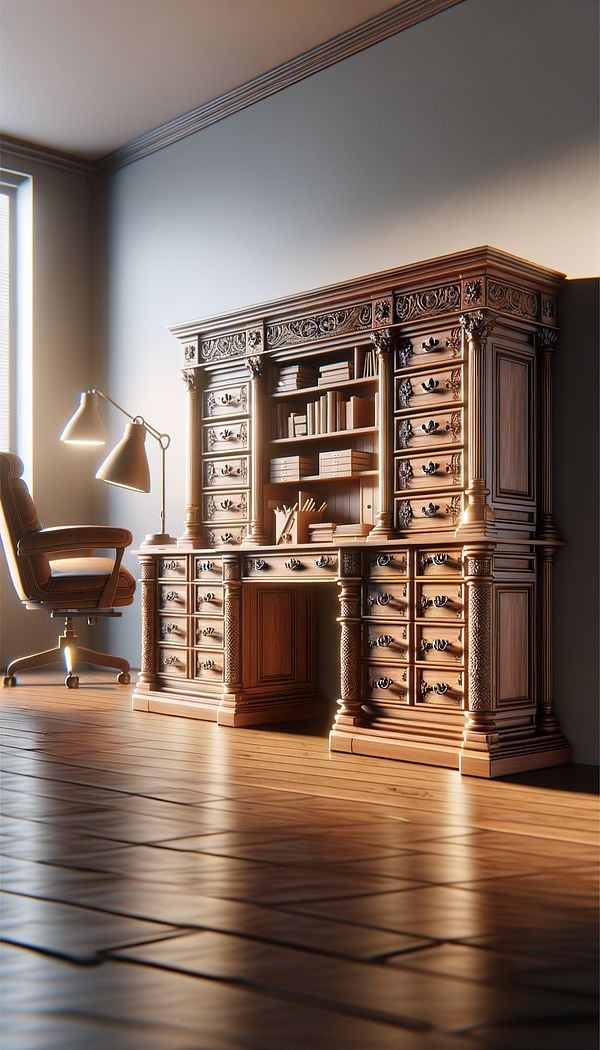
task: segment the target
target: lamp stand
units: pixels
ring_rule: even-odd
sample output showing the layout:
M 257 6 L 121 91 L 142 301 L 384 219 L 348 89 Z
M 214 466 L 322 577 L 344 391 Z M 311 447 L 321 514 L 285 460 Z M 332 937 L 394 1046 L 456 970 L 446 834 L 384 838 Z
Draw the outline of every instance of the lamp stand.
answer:
M 161 450 L 161 499 L 160 522 L 162 531 L 159 533 L 152 533 L 145 535 L 143 542 L 139 545 L 142 547 L 167 546 L 176 544 L 176 539 L 164 531 L 165 527 L 165 455 L 168 444 L 164 445 L 162 439 L 166 435 L 160 435 L 158 439 Z

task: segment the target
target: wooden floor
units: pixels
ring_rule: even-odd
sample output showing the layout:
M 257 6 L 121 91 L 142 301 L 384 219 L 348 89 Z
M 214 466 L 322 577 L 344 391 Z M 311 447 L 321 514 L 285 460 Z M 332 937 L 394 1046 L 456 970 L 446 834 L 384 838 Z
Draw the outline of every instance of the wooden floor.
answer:
M 206 723 L 130 711 L 130 690 L 97 673 L 72 692 L 44 673 L 26 676 L 19 687 L 1 692 L 3 734 L 3 1050 L 322 1050 L 476 1050 L 489 1047 L 552 1050 L 596 1048 L 596 992 L 597 810 L 594 771 L 589 767 L 567 767 L 495 782 L 462 778 L 453 771 L 328 753 L 325 729 L 232 730 Z

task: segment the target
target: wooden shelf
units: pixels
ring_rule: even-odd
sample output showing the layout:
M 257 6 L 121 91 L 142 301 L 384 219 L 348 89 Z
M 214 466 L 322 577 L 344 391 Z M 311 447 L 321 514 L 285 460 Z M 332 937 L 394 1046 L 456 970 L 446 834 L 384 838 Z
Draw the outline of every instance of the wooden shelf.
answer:
M 378 432 L 379 428 L 374 426 L 373 427 L 361 428 L 352 430 L 334 431 L 318 434 L 306 435 L 290 438 L 291 437 L 271 439 L 269 444 L 273 445 L 292 444 L 300 444 L 317 440 L 364 435 L 374 434 Z
M 272 399 L 279 399 L 286 400 L 292 397 L 302 396 L 316 393 L 325 394 L 329 390 L 349 388 L 364 385 L 371 385 L 377 383 L 378 376 L 370 376 L 329 384 L 330 385 L 323 384 L 316 386 L 296 388 L 290 390 L 274 392 L 271 396 Z
M 300 486 L 307 482 L 313 483 L 343 480 L 349 481 L 369 477 L 376 477 L 379 473 L 377 469 L 356 472 L 352 474 L 338 475 L 322 475 L 306 476 L 294 481 L 270 481 L 269 484 L 274 485 L 292 485 L 296 487 Z

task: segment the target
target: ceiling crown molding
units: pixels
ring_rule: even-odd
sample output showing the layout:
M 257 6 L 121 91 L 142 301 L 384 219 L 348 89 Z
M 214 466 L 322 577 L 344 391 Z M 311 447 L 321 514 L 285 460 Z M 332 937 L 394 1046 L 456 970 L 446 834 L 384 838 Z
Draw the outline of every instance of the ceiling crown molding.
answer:
M 463 2 L 463 0 L 403 0 L 398 5 L 376 16 L 223 95 L 164 124 L 120 147 L 97 162 L 97 173 L 107 174 L 171 145 L 346 58 L 351 56 L 447 9 Z
M 98 172 L 97 163 L 71 154 L 2 134 L 0 140 L 0 161 L 4 166 L 7 162 L 4 155 L 9 154 L 15 157 L 30 160 L 61 169 L 61 170 L 94 177 Z

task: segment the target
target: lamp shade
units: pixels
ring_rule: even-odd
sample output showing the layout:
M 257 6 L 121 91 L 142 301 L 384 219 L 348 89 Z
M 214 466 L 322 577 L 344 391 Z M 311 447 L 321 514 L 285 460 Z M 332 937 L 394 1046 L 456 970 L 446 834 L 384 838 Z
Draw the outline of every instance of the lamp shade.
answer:
M 106 458 L 96 473 L 95 478 L 117 486 L 144 492 L 149 492 L 151 488 L 150 475 L 145 446 L 146 428 L 142 423 L 132 422 L 126 425 L 123 437 Z
M 81 392 L 79 407 L 66 425 L 61 435 L 61 442 L 73 444 L 101 445 L 106 443 L 107 437 L 105 428 L 100 413 L 98 395 L 93 391 Z

